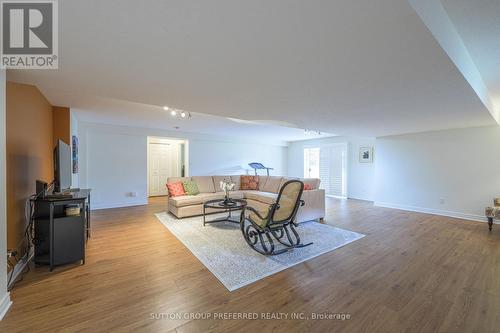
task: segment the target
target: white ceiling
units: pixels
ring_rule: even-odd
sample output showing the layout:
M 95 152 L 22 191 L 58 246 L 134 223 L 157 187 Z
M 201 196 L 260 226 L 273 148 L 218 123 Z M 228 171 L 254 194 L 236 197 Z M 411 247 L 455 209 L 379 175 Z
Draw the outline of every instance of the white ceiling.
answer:
M 468 50 L 470 55 L 478 69 L 484 82 L 488 88 L 493 104 L 500 107 L 500 0 L 442 0 L 443 5 Z
M 488 110 L 408 2 L 399 0 L 309 0 L 287 0 L 141 1 L 59 0 L 60 26 L 60 70 L 9 71 L 8 78 L 15 81 L 36 84 L 53 104 L 77 107 L 111 99 L 116 99 L 158 106 L 167 105 L 195 112 L 242 119 L 283 121 L 298 127 L 345 135 L 378 136 L 432 130 L 496 124 Z M 122 110 L 108 108 L 104 104 L 94 105 L 94 110 L 106 110 L 110 117 L 118 117 Z M 136 117 L 147 117 L 141 113 Z
M 292 127 L 288 124 L 278 123 L 279 124 L 253 122 L 205 114 L 193 113 L 191 119 L 184 119 L 178 116 L 172 117 L 169 111 L 165 111 L 161 107 L 125 101 L 101 98 L 88 97 L 84 99 L 85 103 L 81 103 L 80 97 L 65 96 L 75 106 L 72 110 L 80 121 L 88 122 L 157 129 L 171 131 L 177 131 L 181 133 L 190 132 L 208 134 L 216 136 L 243 137 L 256 142 L 271 142 L 277 144 L 285 144 L 289 141 L 328 137 L 334 135 L 327 133 L 307 133 L 302 129 Z

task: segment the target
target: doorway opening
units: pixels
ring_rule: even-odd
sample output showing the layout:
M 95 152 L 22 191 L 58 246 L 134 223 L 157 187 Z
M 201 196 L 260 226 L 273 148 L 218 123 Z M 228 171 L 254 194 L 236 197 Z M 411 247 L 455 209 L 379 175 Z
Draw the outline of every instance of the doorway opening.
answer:
M 185 177 L 189 175 L 188 160 L 188 140 L 172 138 L 154 137 L 147 137 L 147 171 L 148 197 L 160 196 L 164 196 L 168 195 L 168 191 L 166 187 L 168 177 Z

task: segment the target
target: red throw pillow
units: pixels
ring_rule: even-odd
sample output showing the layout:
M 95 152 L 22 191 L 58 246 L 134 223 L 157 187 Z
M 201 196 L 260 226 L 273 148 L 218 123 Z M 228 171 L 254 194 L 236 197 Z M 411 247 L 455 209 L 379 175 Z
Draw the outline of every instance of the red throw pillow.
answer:
M 258 190 L 259 184 L 259 180 L 258 176 L 256 176 L 242 175 L 240 178 L 240 189 L 243 190 Z
M 178 182 L 174 183 L 166 184 L 168 191 L 170 197 L 173 197 L 186 195 L 182 182 Z
M 312 190 L 313 190 L 313 188 L 311 184 L 306 184 L 308 183 L 304 184 L 304 189 L 305 191 Z

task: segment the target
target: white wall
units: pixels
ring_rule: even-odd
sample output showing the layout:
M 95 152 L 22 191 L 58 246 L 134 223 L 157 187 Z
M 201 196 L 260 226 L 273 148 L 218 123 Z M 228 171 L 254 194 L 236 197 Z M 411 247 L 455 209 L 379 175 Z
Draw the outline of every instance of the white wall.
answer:
M 80 188 L 92 188 L 92 209 L 147 204 L 147 136 L 187 139 L 189 143 L 189 172 L 190 176 L 199 175 L 208 175 L 243 174 L 247 172 L 249 162 L 258 161 L 275 168 L 271 174 L 278 175 L 287 175 L 287 147 L 279 144 L 267 143 L 269 144 L 253 143 L 251 137 L 247 140 L 226 137 L 131 127 L 79 122 L 78 127 L 78 133 L 80 141 Z M 130 196 L 131 192 L 137 192 L 137 197 Z
M 375 138 L 341 137 L 331 137 L 333 138 L 318 139 L 299 141 L 289 143 L 288 158 L 288 176 L 293 177 L 304 177 L 304 156 L 303 151 L 304 147 L 318 147 L 329 144 L 347 142 L 349 146 L 348 175 L 348 197 L 358 199 L 373 201 L 374 195 L 374 163 L 359 163 L 359 148 L 363 146 L 375 146 Z M 377 153 L 375 148 L 374 159 L 377 159 Z
M 496 126 L 480 127 L 377 138 L 376 167 L 376 205 L 433 213 L 471 219 L 484 220 L 484 206 L 492 204 L 493 197 L 500 197 L 500 127 Z
M 212 140 L 193 139 L 189 141 L 189 153 L 190 175 L 221 175 L 254 173 L 252 169 L 247 164 L 251 162 L 260 162 L 267 166 L 275 168 L 269 172 L 272 175 L 287 175 L 287 147 L 278 145 L 268 144 L 256 144 L 249 142 L 239 142 Z M 259 172 L 265 175 L 265 170 Z
M 10 296 L 7 290 L 7 264 L 6 260 L 7 248 L 7 235 L 6 222 L 7 218 L 6 213 L 6 126 L 6 122 L 5 79 L 5 70 L 1 69 L 0 72 L 0 320 L 1 320 L 11 305 Z

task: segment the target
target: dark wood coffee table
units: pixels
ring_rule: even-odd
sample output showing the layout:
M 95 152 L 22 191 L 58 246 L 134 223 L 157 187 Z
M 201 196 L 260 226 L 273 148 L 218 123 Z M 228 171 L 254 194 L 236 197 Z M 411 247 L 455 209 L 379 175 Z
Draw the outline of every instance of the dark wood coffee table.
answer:
M 203 225 L 214 223 L 223 222 L 240 223 L 239 219 L 232 219 L 232 212 L 235 211 L 242 210 L 247 204 L 246 200 L 240 199 L 231 199 L 234 204 L 226 204 L 223 199 L 216 199 L 214 200 L 210 200 L 204 203 L 203 208 Z M 209 208 L 210 209 L 215 209 L 220 210 L 227 213 L 227 217 L 219 218 L 212 220 L 206 220 L 206 216 L 211 213 L 208 213 L 205 211 Z

